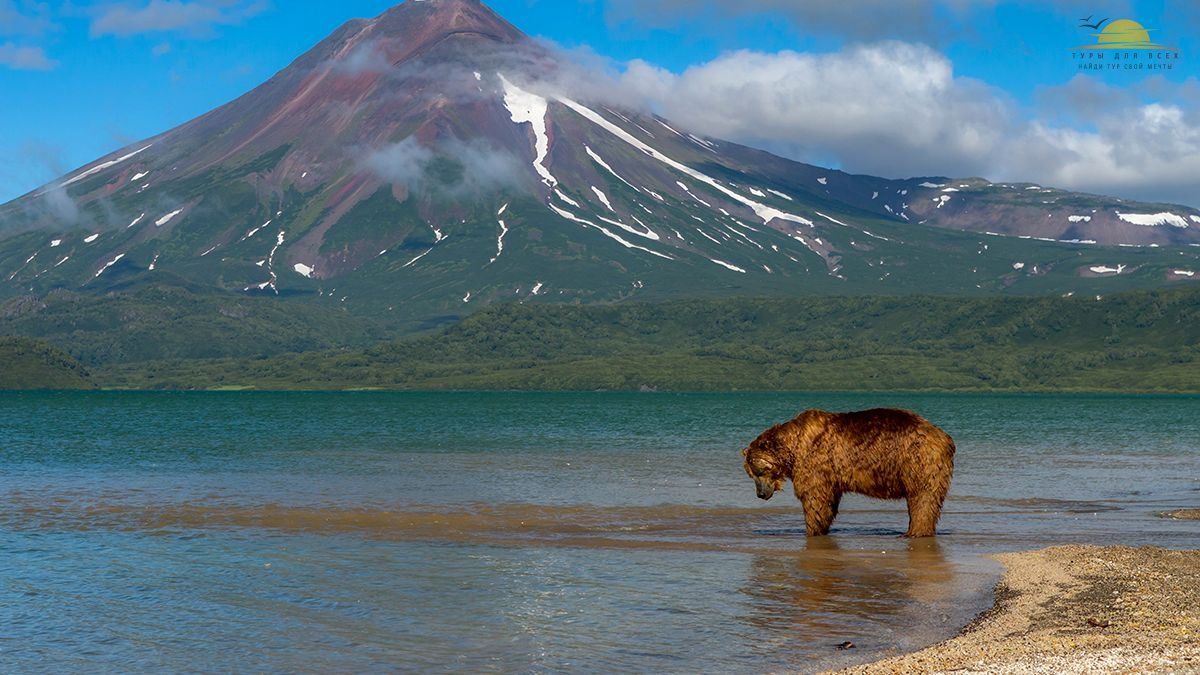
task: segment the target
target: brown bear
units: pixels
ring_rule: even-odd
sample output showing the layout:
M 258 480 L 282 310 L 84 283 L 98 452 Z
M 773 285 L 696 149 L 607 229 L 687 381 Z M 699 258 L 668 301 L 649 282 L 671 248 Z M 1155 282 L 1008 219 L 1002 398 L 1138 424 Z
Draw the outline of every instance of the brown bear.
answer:
M 755 480 L 757 495 L 766 501 L 790 479 L 796 496 L 803 504 L 807 536 L 827 535 L 844 493 L 851 492 L 882 499 L 907 499 L 909 518 L 907 537 L 933 536 L 952 477 L 955 444 L 947 433 L 913 412 L 895 409 L 875 409 L 857 412 L 835 413 L 809 409 L 791 420 L 769 428 L 742 451 L 745 471 Z

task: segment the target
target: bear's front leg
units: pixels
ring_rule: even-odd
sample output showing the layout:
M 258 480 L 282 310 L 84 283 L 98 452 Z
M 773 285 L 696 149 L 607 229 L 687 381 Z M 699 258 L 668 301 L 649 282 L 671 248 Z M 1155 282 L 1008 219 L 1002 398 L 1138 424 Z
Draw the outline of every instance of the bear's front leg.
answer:
M 836 512 L 836 506 L 837 500 L 832 493 L 826 494 L 818 492 L 804 494 L 801 499 L 804 510 L 807 536 L 823 536 L 828 534 Z

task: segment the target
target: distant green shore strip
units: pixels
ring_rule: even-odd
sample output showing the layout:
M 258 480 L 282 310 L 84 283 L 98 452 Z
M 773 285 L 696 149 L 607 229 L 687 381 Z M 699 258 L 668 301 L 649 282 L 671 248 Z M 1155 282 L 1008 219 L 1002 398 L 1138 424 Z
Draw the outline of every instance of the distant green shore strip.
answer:
M 81 365 L 71 354 L 71 345 L 10 338 L 0 341 L 4 368 L 0 388 L 32 388 L 47 383 L 57 388 L 333 390 L 585 390 L 736 391 L 831 390 L 1200 392 L 1200 290 L 1177 289 L 1126 293 L 1102 298 L 824 297 L 697 300 L 652 304 L 571 305 L 505 304 L 488 308 L 436 332 L 379 343 L 372 347 L 218 359 L 166 359 Z

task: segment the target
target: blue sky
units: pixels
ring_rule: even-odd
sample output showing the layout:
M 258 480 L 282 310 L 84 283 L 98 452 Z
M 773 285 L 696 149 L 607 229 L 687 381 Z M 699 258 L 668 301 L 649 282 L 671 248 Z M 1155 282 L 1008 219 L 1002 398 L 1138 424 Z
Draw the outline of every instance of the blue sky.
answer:
M 1073 189 L 1200 205 L 1200 13 L 1192 2 L 1114 2 L 967 0 L 859 0 L 845 3 L 775 0 L 492 0 L 491 7 L 530 35 L 549 40 L 596 67 L 647 106 L 699 132 L 760 146 L 798 159 L 858 172 L 888 175 L 980 175 L 995 180 L 1025 179 Z M 385 0 L 343 0 L 337 3 L 266 0 L 0 0 L 0 203 L 116 149 L 183 123 L 253 88 L 350 18 L 375 16 L 394 4 Z M 1148 27 L 1155 41 L 1180 50 L 1171 70 L 1081 72 L 1071 49 L 1096 40 L 1078 19 L 1131 18 Z

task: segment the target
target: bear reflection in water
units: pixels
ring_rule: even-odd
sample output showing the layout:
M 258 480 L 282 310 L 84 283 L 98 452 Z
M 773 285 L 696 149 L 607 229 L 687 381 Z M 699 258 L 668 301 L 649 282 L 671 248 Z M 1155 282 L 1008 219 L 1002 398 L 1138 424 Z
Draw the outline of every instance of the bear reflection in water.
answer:
M 937 622 L 943 607 L 956 601 L 955 565 L 948 563 L 936 539 L 912 539 L 899 550 L 843 550 L 835 537 L 808 538 L 805 549 L 786 555 L 778 551 L 753 557 L 748 578 L 740 592 L 749 599 L 749 613 L 742 619 L 752 627 L 791 640 L 832 640 L 836 642 L 849 638 L 862 645 L 887 637 L 847 635 L 847 630 L 856 630 L 867 624 L 878 624 L 890 614 L 895 619 L 884 622 L 903 631 L 917 621 Z

